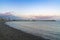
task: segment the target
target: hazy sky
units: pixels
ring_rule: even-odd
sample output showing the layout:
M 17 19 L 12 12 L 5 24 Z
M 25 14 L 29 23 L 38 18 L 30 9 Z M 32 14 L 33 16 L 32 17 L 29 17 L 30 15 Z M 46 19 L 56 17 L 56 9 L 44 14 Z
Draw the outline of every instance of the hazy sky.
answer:
M 46 16 L 60 16 L 60 0 L 0 0 L 0 12 L 12 12 L 12 11 L 16 14 L 14 15 L 21 16 L 37 16 L 41 15 Z

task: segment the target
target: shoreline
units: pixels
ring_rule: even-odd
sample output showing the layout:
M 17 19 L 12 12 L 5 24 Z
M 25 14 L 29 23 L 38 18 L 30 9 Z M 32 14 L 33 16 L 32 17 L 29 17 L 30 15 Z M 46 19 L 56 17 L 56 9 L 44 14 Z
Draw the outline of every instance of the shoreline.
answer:
M 4 22 L 0 22 L 0 39 L 2 40 L 6 40 L 4 39 L 9 40 L 48 40 L 50 39 L 46 39 L 42 37 L 36 36 L 35 36 L 31 34 L 26 33 L 20 30 L 18 30 L 9 26 L 3 23 L 6 23 Z

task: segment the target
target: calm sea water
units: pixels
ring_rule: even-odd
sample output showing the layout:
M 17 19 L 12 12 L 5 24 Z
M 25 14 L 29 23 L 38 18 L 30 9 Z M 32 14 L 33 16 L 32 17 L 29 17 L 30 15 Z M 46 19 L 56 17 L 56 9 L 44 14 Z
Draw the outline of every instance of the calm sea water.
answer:
M 15 21 L 11 22 L 6 22 L 6 24 L 12 27 L 23 31 L 37 36 L 41 36 L 48 39 L 55 40 L 60 40 L 60 21 L 25 21 L 27 22 L 23 21 Z

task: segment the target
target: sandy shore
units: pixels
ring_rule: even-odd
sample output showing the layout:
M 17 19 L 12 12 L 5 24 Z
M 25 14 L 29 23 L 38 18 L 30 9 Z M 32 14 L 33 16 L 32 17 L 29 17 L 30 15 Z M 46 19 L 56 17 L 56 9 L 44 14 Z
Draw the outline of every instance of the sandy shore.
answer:
M 9 25 L 4 24 L 4 22 L 0 22 L 0 40 L 47 40 L 49 39 L 44 39 L 44 38 L 32 35 L 21 31 L 8 26 Z

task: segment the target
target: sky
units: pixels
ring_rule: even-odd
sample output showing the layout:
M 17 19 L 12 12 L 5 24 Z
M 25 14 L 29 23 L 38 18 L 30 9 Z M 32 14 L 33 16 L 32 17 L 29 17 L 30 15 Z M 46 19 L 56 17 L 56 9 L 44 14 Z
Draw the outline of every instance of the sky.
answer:
M 34 16 L 60 16 L 60 0 L 0 0 L 0 13 L 8 12 L 12 12 L 14 15 L 19 16 L 27 17 Z

